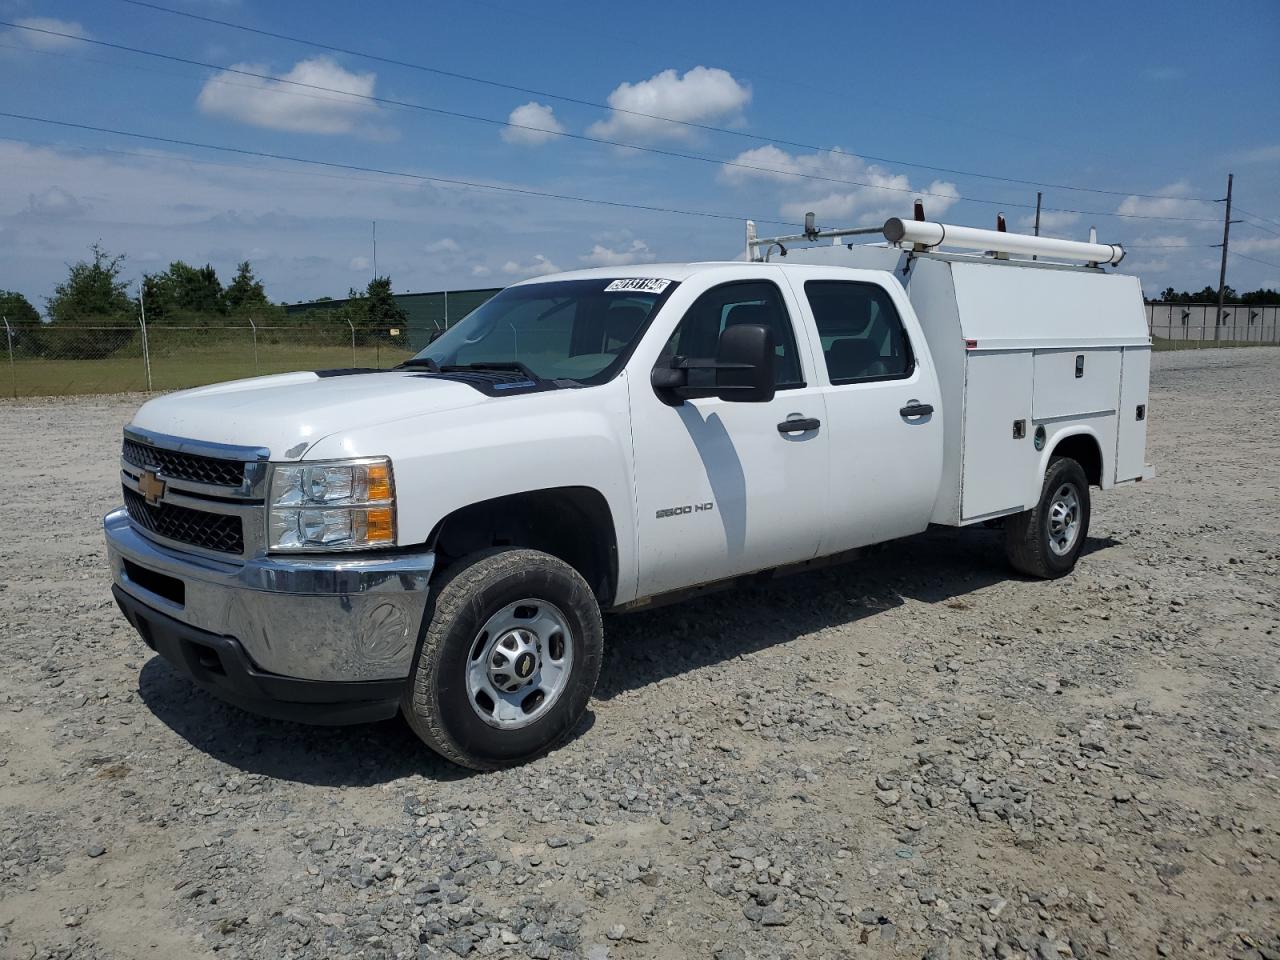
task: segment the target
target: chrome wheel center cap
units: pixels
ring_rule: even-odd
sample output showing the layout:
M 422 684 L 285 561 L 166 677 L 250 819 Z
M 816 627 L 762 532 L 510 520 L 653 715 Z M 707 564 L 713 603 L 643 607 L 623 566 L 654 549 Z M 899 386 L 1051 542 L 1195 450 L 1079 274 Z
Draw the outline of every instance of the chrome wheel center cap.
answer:
M 541 640 L 530 629 L 518 628 L 504 633 L 493 646 L 487 666 L 488 679 L 497 690 L 510 693 L 528 685 L 538 673 L 540 666 Z

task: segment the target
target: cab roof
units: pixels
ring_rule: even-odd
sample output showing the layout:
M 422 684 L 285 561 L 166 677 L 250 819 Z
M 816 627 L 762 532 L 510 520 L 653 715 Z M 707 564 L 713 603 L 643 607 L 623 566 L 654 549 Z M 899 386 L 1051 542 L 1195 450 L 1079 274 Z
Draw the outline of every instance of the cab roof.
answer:
M 519 281 L 515 286 L 542 282 L 597 279 L 660 278 L 675 281 L 683 281 L 696 274 L 710 269 L 730 267 L 748 269 L 781 268 L 791 270 L 813 269 L 815 265 L 759 262 L 740 260 L 724 260 L 720 261 L 675 262 L 589 268 L 543 275 Z

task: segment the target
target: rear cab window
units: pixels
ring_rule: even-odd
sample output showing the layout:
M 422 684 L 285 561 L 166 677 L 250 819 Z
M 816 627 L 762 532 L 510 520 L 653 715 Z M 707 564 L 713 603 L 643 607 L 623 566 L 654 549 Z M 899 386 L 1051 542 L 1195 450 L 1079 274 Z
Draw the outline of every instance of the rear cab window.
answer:
M 814 317 L 830 382 L 834 385 L 907 378 L 914 371 L 915 359 L 899 314 L 887 290 L 875 283 L 835 280 L 809 280 L 804 283 L 804 292 Z

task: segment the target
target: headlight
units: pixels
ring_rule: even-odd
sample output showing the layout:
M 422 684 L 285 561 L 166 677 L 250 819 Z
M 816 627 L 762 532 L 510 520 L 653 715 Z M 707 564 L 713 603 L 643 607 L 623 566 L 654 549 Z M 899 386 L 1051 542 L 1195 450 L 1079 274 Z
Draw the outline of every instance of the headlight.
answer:
M 394 545 L 396 537 L 394 483 L 391 464 L 388 457 L 273 465 L 268 500 L 268 547 L 276 552 L 355 550 Z

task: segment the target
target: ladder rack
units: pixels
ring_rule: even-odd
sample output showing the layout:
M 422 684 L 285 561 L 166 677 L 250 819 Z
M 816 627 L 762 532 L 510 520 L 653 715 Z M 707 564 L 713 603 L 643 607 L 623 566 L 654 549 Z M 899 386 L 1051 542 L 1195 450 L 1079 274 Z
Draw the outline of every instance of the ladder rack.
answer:
M 1088 266 L 1118 265 L 1126 254 L 1121 245 L 1079 241 L 944 224 L 917 219 L 889 218 L 882 227 L 867 227 L 821 230 L 816 227 L 814 213 L 807 213 L 804 233 L 766 238 L 758 238 L 754 221 L 746 221 L 747 256 L 754 261 L 767 261 L 774 245 L 785 256 L 787 243 L 815 241 L 819 239 L 881 234 L 891 245 L 921 252 L 944 247 L 981 251 L 1005 260 L 1011 254 L 1071 261 L 1084 261 Z

